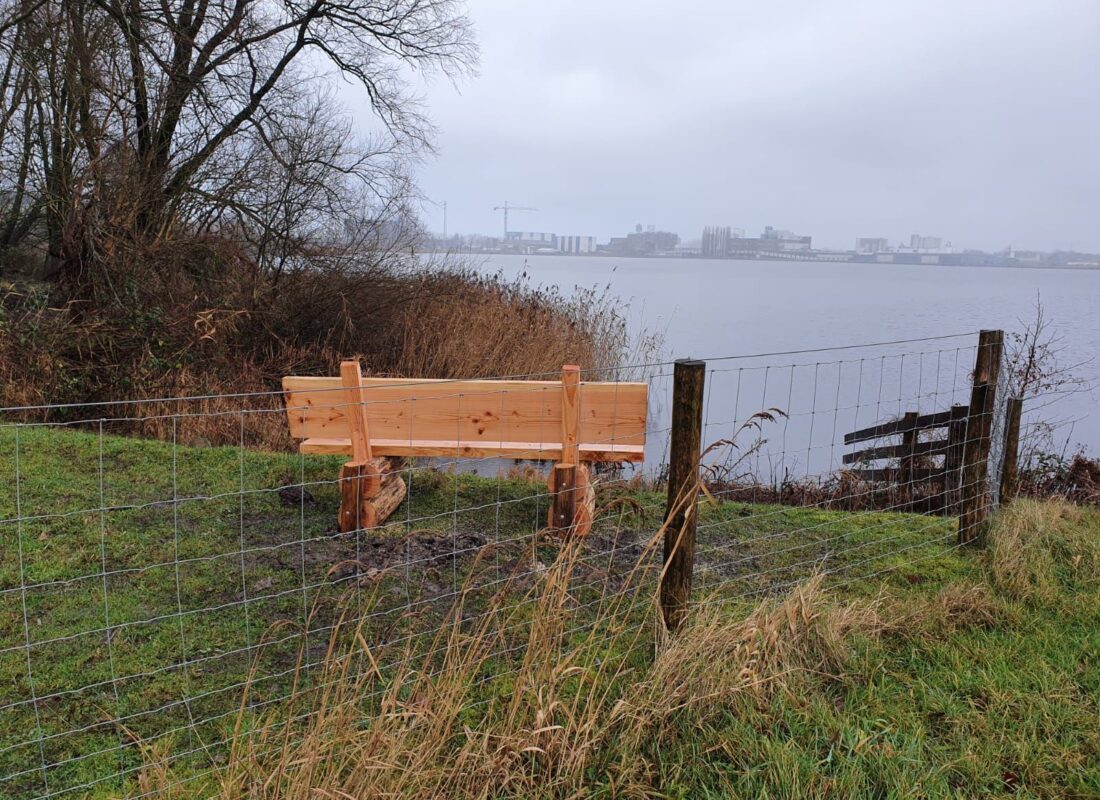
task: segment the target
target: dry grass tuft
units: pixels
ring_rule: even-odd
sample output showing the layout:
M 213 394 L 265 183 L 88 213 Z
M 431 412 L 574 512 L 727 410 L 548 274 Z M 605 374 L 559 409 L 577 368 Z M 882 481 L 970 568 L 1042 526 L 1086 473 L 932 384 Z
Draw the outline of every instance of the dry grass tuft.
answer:
M 879 601 L 837 605 L 826 598 L 820 575 L 793 589 L 785 598 L 761 602 L 744 621 L 731 622 L 729 612 L 718 604 L 701 604 L 687 633 L 672 640 L 655 662 L 648 684 L 652 694 L 643 701 L 663 718 L 677 709 L 727 700 L 731 694 L 747 693 L 764 700 L 790 676 L 798 672 L 831 673 L 843 668 L 849 656 L 848 637 L 854 633 L 878 633 L 886 627 Z
M 969 584 L 955 583 L 942 588 L 932 600 L 930 608 L 936 618 L 951 628 L 967 628 L 992 625 L 1002 620 L 1003 610 L 987 585 L 981 584 Z
M 779 692 L 796 692 L 800 680 L 838 675 L 850 658 L 853 636 L 876 636 L 893 627 L 882 600 L 838 604 L 828 598 L 818 576 L 783 598 L 765 601 L 743 618 L 717 602 L 698 606 L 691 624 L 678 636 L 659 644 L 656 659 L 651 657 L 657 608 L 643 567 L 632 574 L 625 591 L 606 593 L 580 641 L 572 634 L 578 623 L 569 581 L 580 550 L 568 544 L 526 599 L 532 606 L 503 602 L 503 594 L 473 626 L 463 624 L 465 599 L 454 608 L 450 622 L 431 642 L 427 659 L 407 650 L 395 667 L 383 667 L 389 655 L 371 647 L 361 629 L 353 627 L 352 646 L 341 648 L 335 633 L 322 671 L 308 689 L 305 677 L 289 704 L 249 729 L 245 696 L 234 746 L 219 776 L 220 796 L 226 800 L 305 800 L 317 797 L 424 797 L 457 798 L 582 796 L 594 770 L 611 775 L 624 796 L 652 797 L 653 745 L 673 724 L 700 725 L 716 713 L 741 706 L 747 711 L 760 709 Z M 141 775 L 140 788 L 162 798 L 172 797 L 173 775 L 153 765 Z M 522 619 L 521 657 L 510 674 L 494 658 Z
M 988 538 L 991 574 L 994 585 L 997 589 L 1019 599 L 1048 599 L 1053 595 L 1060 581 L 1069 580 L 1096 581 L 1100 576 L 1100 523 L 1095 515 L 1061 500 L 1037 501 L 1020 499 L 1001 511 L 993 521 Z
M 806 696 L 863 669 L 864 643 L 882 637 L 932 637 L 969 628 L 996 626 L 1007 612 L 995 589 L 1020 597 L 1041 593 L 1064 577 L 1096 577 L 1097 519 L 1066 505 L 1019 502 L 996 519 L 991 536 L 991 586 L 953 582 L 929 597 L 907 593 L 841 602 L 827 593 L 822 575 L 748 610 L 713 597 L 697 603 L 688 624 L 675 638 L 662 636 L 654 588 L 654 551 L 664 532 L 654 535 L 637 565 L 615 589 L 606 584 L 593 608 L 579 609 L 574 569 L 585 553 L 583 541 L 566 542 L 533 586 L 506 586 L 495 596 L 475 602 L 476 588 L 468 588 L 438 631 L 396 653 L 359 625 L 347 621 L 334 632 L 320 674 L 300 676 L 290 701 L 259 718 L 252 717 L 245 695 L 230 755 L 217 769 L 217 789 L 224 800 L 299 800 L 378 797 L 482 798 L 509 796 L 529 798 L 582 797 L 597 773 L 622 797 L 653 797 L 658 792 L 662 745 L 683 732 L 721 725 L 721 714 L 772 724 L 779 698 Z M 137 782 L 142 793 L 171 799 L 179 778 L 153 762 Z

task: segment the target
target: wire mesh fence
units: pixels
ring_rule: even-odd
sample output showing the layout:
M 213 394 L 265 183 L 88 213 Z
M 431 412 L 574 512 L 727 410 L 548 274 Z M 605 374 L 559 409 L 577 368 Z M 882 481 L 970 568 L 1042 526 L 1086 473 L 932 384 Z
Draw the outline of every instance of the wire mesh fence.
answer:
M 593 526 L 583 537 L 549 523 L 556 497 L 547 474 L 566 451 L 556 375 L 522 376 L 472 390 L 462 382 L 407 383 L 399 399 L 370 393 L 350 404 L 334 387 L 335 408 L 371 406 L 372 440 L 406 493 L 387 519 L 342 531 L 337 523 L 345 445 L 316 445 L 314 452 L 264 452 L 250 446 L 254 430 L 287 422 L 296 409 L 283 392 L 75 406 L 4 409 L 0 433 L 0 796 L 44 799 L 112 792 L 146 795 L 136 777 L 151 765 L 172 770 L 177 789 L 198 797 L 211 795 L 231 744 L 271 712 L 289 729 L 312 714 L 302 692 L 325 693 L 368 671 L 376 703 L 411 662 L 420 676 L 447 669 L 456 648 L 478 641 L 476 680 L 487 705 L 509 694 L 537 639 L 565 650 L 587 636 L 607 636 L 609 618 L 625 638 L 615 657 L 644 660 L 661 639 L 654 596 L 663 570 L 659 535 L 671 502 L 665 488 L 674 397 L 672 363 L 626 365 L 581 376 L 608 381 L 603 400 L 614 410 L 624 381 L 644 382 L 649 409 L 631 430 L 585 406 L 586 383 L 580 387 L 580 458 L 592 457 Z M 975 409 L 975 335 L 707 359 L 699 485 L 689 499 L 695 530 L 693 603 L 736 602 L 776 594 L 816 573 L 850 584 L 891 572 L 911 577 L 964 542 L 957 520 L 964 503 L 993 489 L 1005 455 L 989 444 L 1004 435 L 1002 398 Z M 352 666 L 333 672 L 333 652 L 351 638 L 363 642 Z M 638 462 L 615 457 L 643 440 Z M 975 431 L 984 431 L 985 447 L 972 447 Z

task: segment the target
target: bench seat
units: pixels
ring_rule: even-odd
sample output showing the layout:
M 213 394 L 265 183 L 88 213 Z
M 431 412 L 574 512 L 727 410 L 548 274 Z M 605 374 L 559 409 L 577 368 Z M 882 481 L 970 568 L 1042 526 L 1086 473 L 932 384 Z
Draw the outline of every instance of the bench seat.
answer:
M 561 443 L 513 442 L 496 443 L 484 441 L 416 440 L 412 442 L 393 439 L 372 439 L 371 448 L 373 455 L 392 457 L 465 457 L 473 458 L 490 457 L 529 460 L 561 460 L 562 450 Z M 580 443 L 579 448 L 581 460 L 585 462 L 610 462 L 633 463 L 642 462 L 644 458 L 644 444 L 590 444 Z M 301 442 L 299 451 L 305 454 L 350 455 L 354 452 L 351 439 L 329 438 L 310 438 Z

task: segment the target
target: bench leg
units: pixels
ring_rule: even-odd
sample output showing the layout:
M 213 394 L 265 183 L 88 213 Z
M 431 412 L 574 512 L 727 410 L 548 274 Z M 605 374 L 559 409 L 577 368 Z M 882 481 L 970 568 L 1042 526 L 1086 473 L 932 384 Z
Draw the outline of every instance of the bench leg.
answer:
M 591 479 L 590 467 L 586 464 L 574 465 L 556 464 L 548 479 L 548 486 L 552 499 L 551 506 L 548 513 L 548 527 L 554 532 L 566 535 L 586 536 L 591 531 L 595 510 L 595 494 Z
M 404 481 L 395 473 L 391 459 L 378 457 L 361 464 L 350 462 L 342 465 L 339 484 L 341 501 L 338 522 L 338 530 L 343 533 L 375 527 L 383 522 L 400 505 L 407 492 Z

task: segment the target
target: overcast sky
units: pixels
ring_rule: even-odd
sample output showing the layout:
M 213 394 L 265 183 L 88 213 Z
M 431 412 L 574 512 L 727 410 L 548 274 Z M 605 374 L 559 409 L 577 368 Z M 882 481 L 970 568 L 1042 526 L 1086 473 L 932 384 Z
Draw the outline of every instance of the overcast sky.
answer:
M 481 50 L 480 74 L 455 87 L 438 81 L 426 93 L 428 108 L 439 129 L 438 152 L 420 168 L 419 183 L 431 198 L 448 201 L 450 232 L 500 232 L 501 219 L 491 208 L 507 201 L 540 209 L 513 215 L 511 229 L 594 235 L 604 239 L 642 222 L 695 240 L 706 224 L 729 224 L 756 236 L 765 224 L 813 235 L 816 246 L 851 248 L 857 236 L 885 236 L 895 243 L 915 232 L 943 237 L 959 247 L 1071 248 L 1100 251 L 1100 0 L 682 0 L 658 3 L 633 0 L 471 0 L 470 9 Z M 434 229 L 441 228 L 441 213 L 429 206 L 425 212 Z

